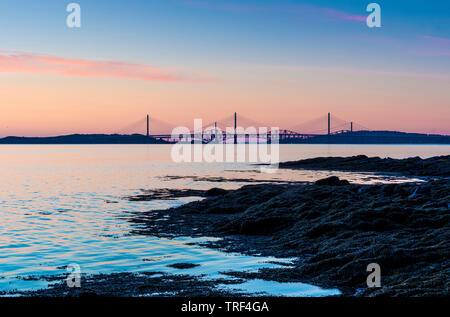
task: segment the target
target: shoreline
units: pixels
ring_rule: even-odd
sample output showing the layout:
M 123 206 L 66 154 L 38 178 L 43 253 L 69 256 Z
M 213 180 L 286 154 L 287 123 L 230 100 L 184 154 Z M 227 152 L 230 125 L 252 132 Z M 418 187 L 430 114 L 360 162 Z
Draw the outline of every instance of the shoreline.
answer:
M 234 277 L 273 280 L 281 282 L 302 282 L 329 289 L 337 288 L 346 296 L 375 296 L 379 295 L 424 296 L 448 296 L 450 267 L 450 234 L 448 204 L 449 181 L 442 180 L 424 184 L 380 185 L 275 185 L 251 185 L 232 191 L 218 199 L 209 199 L 184 205 L 170 210 L 154 212 L 130 219 L 140 226 L 145 225 L 146 229 L 136 229 L 133 233 L 165 237 L 184 236 L 209 236 L 222 238 L 222 240 L 201 244 L 207 247 L 229 252 L 285 258 L 298 258 L 294 262 L 294 268 L 274 269 L 263 269 L 257 273 L 236 272 L 227 274 Z M 385 287 L 380 289 L 369 289 L 365 287 L 367 265 L 374 262 L 381 265 Z M 243 203 L 250 195 L 254 201 L 249 204 Z M 430 282 L 434 288 L 426 287 Z M 344 195 L 352 198 L 343 200 Z
M 129 220 L 146 229 L 136 229 L 133 233 L 162 236 L 209 236 L 223 238 L 219 241 L 202 244 L 202 246 L 251 255 L 273 256 L 283 258 L 296 257 L 294 268 L 263 269 L 257 273 L 233 272 L 228 275 L 243 278 L 257 278 L 282 282 L 303 282 L 325 288 L 339 288 L 344 296 L 448 296 L 450 285 L 450 196 L 450 180 L 445 178 L 449 174 L 450 156 L 436 157 L 424 160 L 417 158 L 399 160 L 372 158 L 358 156 L 350 158 L 320 158 L 282 164 L 283 168 L 321 162 L 315 166 L 325 170 L 324 163 L 332 169 L 340 170 L 339 163 L 346 162 L 345 171 L 361 171 L 362 161 L 369 162 L 363 171 L 392 172 L 394 168 L 387 168 L 379 162 L 392 164 L 398 173 L 409 176 L 431 176 L 428 181 L 417 183 L 366 185 L 351 184 L 334 176 L 311 184 L 266 184 L 248 185 L 174 208 L 141 214 Z M 381 266 L 385 287 L 368 289 L 365 283 L 368 274 L 366 270 L 369 263 L 377 263 Z M 157 221 L 164 217 L 166 221 Z
M 312 183 L 250 184 L 235 190 L 211 189 L 207 191 L 176 191 L 161 190 L 126 199 L 137 200 L 170 199 L 195 195 L 204 199 L 174 208 L 144 212 L 126 218 L 136 228 L 129 233 L 148 236 L 171 238 L 183 236 L 200 237 L 218 237 L 222 240 L 201 243 L 202 246 L 227 252 L 236 252 L 246 255 L 272 256 L 278 258 L 295 258 L 292 267 L 262 269 L 256 273 L 242 272 L 224 272 L 230 279 L 223 282 L 236 284 L 235 277 L 241 280 L 254 279 L 283 282 L 301 282 L 328 289 L 339 289 L 344 296 L 448 296 L 450 292 L 450 195 L 450 180 L 438 176 L 436 171 L 446 172 L 450 163 L 450 156 L 434 158 L 435 166 L 430 166 L 414 159 L 421 173 L 433 174 L 429 181 L 414 183 L 368 185 L 350 184 L 344 180 L 332 177 Z M 167 288 L 174 292 L 166 296 L 223 296 L 238 295 L 215 288 L 217 282 L 200 280 L 191 276 L 181 277 L 178 281 L 171 275 L 156 277 L 151 272 L 147 276 L 131 273 L 101 274 L 84 277 L 87 288 L 82 291 L 68 290 L 64 281 L 39 291 L 21 292 L 26 296 L 82 296 L 86 295 L 115 296 L 141 296 L 149 293 L 151 282 L 162 290 Z M 381 267 L 382 288 L 367 288 L 366 279 L 369 273 L 365 270 L 370 263 L 378 263 Z M 408 160 L 391 160 L 399 166 L 410 164 Z M 363 156 L 358 159 L 344 159 L 359 163 Z M 180 263 L 180 267 L 189 267 L 189 263 Z

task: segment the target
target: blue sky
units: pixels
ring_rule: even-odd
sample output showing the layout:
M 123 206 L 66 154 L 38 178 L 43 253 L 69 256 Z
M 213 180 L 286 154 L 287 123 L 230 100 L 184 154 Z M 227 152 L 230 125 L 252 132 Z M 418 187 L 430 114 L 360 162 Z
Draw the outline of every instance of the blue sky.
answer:
M 2 49 L 17 49 L 88 58 L 100 57 L 104 58 L 133 60 L 144 63 L 155 58 L 173 64 L 183 52 L 183 59 L 198 63 L 204 61 L 236 61 L 262 63 L 300 63 L 304 60 L 341 65 L 361 63 L 364 58 L 364 65 L 378 67 L 391 61 L 391 67 L 412 67 L 425 45 L 435 45 L 430 41 L 423 41 L 422 36 L 450 38 L 450 1 L 378 1 L 382 8 L 382 29 L 369 29 L 362 23 L 329 19 L 323 16 L 295 13 L 295 7 L 304 5 L 337 10 L 357 15 L 367 15 L 365 8 L 369 1 L 352 0 L 332 1 L 241 0 L 237 1 L 190 0 L 141 1 L 137 0 L 121 1 L 91 0 L 79 0 L 82 10 L 82 28 L 78 30 L 67 29 L 64 22 L 66 17 L 65 7 L 70 1 L 58 0 L 33 1 L 29 0 L 3 0 L 0 4 L 0 30 Z M 432 69 L 438 71 L 444 66 L 448 70 L 448 58 L 421 60 Z M 383 59 L 370 59 L 381 54 Z

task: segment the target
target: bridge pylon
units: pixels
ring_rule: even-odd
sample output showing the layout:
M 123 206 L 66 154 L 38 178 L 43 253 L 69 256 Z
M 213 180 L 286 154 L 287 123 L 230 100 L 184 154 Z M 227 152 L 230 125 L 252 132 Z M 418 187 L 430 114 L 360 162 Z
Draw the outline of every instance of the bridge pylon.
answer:
M 234 116 L 234 144 L 237 144 L 237 114 L 235 111 Z
M 330 136 L 331 132 L 331 115 L 332 114 L 328 113 L 328 136 Z

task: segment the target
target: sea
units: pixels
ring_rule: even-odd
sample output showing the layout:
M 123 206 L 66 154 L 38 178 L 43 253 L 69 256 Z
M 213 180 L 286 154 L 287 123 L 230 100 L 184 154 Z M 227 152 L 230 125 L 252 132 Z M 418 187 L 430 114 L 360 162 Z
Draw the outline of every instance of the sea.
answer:
M 291 264 L 292 259 L 278 259 L 260 256 L 248 256 L 236 253 L 226 253 L 200 246 L 195 244 L 217 238 L 209 237 L 194 238 L 190 237 L 162 238 L 133 234 L 133 223 L 126 220 L 128 216 L 151 210 L 163 209 L 177 206 L 202 198 L 190 197 L 171 200 L 129 201 L 125 197 L 140 194 L 142 190 L 166 188 L 171 189 L 207 189 L 215 187 L 234 189 L 254 182 L 314 181 L 334 174 L 355 183 L 368 184 L 417 181 L 421 179 L 390 175 L 364 173 L 278 169 L 272 173 L 262 172 L 259 166 L 249 163 L 176 163 L 171 156 L 171 145 L 0 145 L 0 291 L 10 297 L 21 291 L 43 289 L 56 282 L 42 277 L 51 276 L 64 276 L 68 273 L 66 267 L 71 264 L 78 264 L 83 274 L 130 272 L 165 272 L 171 274 L 189 274 L 203 279 L 218 280 L 217 288 L 232 289 L 254 295 L 287 296 L 324 296 L 340 294 L 338 289 L 324 289 L 304 283 L 283 283 L 253 279 L 241 283 L 221 285 L 220 281 L 225 271 L 256 271 L 262 268 Z M 440 155 L 450 155 L 450 145 L 326 145 L 294 144 L 280 146 L 280 161 L 296 160 L 324 156 L 347 156 L 360 155 L 400 158 L 418 156 L 424 158 Z M 185 262 L 199 265 L 185 270 L 174 269 L 168 265 Z

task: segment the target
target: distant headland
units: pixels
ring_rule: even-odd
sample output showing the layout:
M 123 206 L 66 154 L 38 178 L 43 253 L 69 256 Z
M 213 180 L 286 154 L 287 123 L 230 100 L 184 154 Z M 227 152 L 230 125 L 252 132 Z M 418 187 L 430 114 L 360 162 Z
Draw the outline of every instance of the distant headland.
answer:
M 0 144 L 165 144 L 170 143 L 163 140 L 157 139 L 152 137 L 139 134 L 126 135 L 116 134 L 73 134 L 69 135 L 46 137 L 15 137 L 11 136 L 0 139 Z
M 345 132 L 328 135 L 318 135 L 302 140 L 295 140 L 288 138 L 280 140 L 280 143 L 295 143 L 318 144 L 450 144 L 450 135 L 429 134 L 411 133 L 392 131 L 343 131 Z
M 293 137 L 288 134 L 280 133 L 279 143 L 282 144 L 445 144 L 450 145 L 450 136 L 446 135 L 410 133 L 387 131 L 351 131 L 328 135 L 316 135 L 305 138 L 301 138 Z M 24 137 L 10 136 L 0 139 L 0 144 L 171 144 L 176 142 L 168 136 L 156 136 L 137 134 L 72 134 L 68 135 L 45 137 Z

